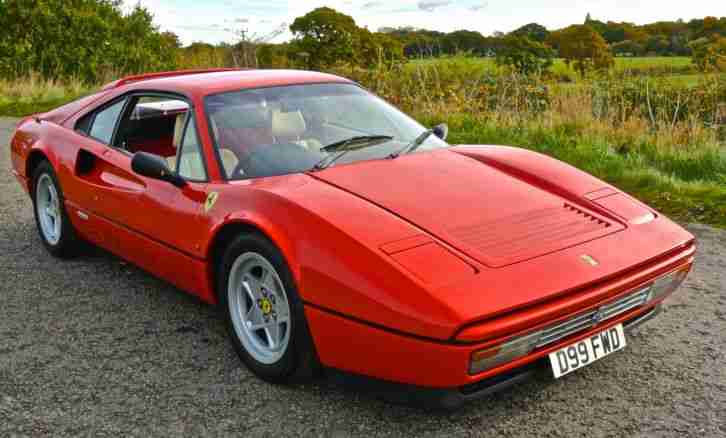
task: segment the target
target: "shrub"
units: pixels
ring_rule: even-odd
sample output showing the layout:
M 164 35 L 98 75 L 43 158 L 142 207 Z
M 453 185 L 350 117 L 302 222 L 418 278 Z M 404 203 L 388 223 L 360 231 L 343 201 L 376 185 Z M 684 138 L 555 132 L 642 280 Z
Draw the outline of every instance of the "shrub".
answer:
M 496 58 L 497 65 L 506 66 L 518 73 L 523 75 L 538 74 L 543 74 L 553 66 L 554 50 L 542 43 L 529 39 L 531 38 L 511 35 L 504 38 L 503 46 L 498 52 Z

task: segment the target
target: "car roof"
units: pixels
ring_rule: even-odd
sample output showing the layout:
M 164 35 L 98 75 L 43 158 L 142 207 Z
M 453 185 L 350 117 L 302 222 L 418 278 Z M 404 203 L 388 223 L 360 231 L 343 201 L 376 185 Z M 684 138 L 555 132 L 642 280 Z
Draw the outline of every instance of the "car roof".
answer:
M 123 87 L 129 90 L 138 89 L 171 91 L 186 94 L 208 95 L 237 90 L 290 85 L 321 83 L 354 83 L 349 80 L 335 75 L 310 71 L 290 70 L 228 70 L 226 71 L 192 72 L 173 72 L 154 75 L 132 77 L 119 80 L 106 86 L 105 88 L 116 88 Z

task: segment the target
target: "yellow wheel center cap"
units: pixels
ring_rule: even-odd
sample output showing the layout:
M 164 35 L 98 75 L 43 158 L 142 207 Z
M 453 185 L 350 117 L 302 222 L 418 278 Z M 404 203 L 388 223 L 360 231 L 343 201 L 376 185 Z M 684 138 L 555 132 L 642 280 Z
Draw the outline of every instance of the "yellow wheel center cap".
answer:
M 260 308 L 263 314 L 266 315 L 272 312 L 272 304 L 269 299 L 265 298 L 263 298 L 260 303 Z

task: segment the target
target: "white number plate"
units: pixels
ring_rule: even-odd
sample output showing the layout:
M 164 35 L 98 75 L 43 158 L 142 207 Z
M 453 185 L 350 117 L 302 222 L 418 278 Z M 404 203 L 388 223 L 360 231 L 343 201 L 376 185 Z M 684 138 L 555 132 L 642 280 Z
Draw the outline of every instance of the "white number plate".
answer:
M 549 357 L 555 378 L 559 378 L 606 356 L 616 351 L 623 349 L 626 345 L 625 335 L 622 325 L 619 324 L 602 332 L 593 335 L 576 343 L 570 345 L 549 354 Z

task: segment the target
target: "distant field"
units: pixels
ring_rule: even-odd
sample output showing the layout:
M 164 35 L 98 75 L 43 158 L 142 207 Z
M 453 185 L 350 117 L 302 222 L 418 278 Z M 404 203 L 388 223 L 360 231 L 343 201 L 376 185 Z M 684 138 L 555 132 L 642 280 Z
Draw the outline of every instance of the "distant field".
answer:
M 636 57 L 632 58 L 616 57 L 615 62 L 616 70 L 640 69 L 655 68 L 688 68 L 693 66 L 689 57 Z M 429 58 L 427 59 L 418 59 L 410 61 L 411 64 L 427 64 L 444 62 L 448 60 L 455 60 L 457 61 L 466 60 L 474 65 L 478 64 L 486 68 L 496 68 L 493 58 L 485 58 L 456 56 L 458 57 Z M 566 67 L 563 59 L 559 58 L 555 60 L 555 68 L 562 67 Z
M 638 57 L 634 58 L 615 58 L 615 73 L 631 72 L 635 75 L 688 76 L 684 81 L 691 83 L 699 76 L 694 68 L 690 58 L 686 57 Z M 418 66 L 444 65 L 454 66 L 471 74 L 494 73 L 501 71 L 492 58 L 485 58 L 457 56 L 432 59 L 422 59 L 409 61 L 409 65 L 413 67 Z M 561 77 L 575 79 L 576 74 L 566 64 L 563 59 L 556 59 L 551 71 Z

